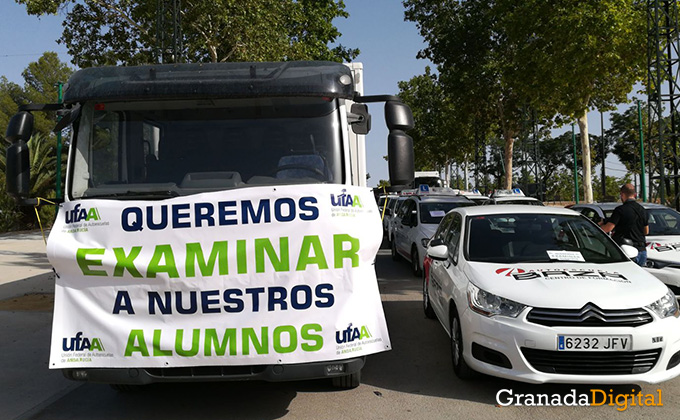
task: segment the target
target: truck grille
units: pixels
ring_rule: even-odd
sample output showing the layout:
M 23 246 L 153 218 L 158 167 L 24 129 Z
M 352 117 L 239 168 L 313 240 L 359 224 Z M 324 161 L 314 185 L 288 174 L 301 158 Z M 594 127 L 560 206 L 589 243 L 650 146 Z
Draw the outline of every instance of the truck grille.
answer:
M 617 326 L 626 327 L 635 327 L 652 322 L 653 318 L 649 312 L 641 308 L 617 310 L 604 310 L 589 302 L 580 309 L 533 308 L 527 316 L 527 321 L 538 324 L 552 327 L 557 326 L 578 326 L 607 327 Z
M 645 373 L 652 369 L 656 365 L 661 352 L 661 348 L 632 352 L 574 352 L 541 350 L 522 347 L 521 350 L 524 356 L 532 367 L 540 372 L 549 373 L 575 375 L 621 375 Z
M 189 367 L 159 368 L 149 368 L 145 369 L 149 375 L 162 378 L 214 378 L 237 377 L 249 377 L 263 372 L 267 367 L 263 365 L 257 365 L 247 366 L 211 366 Z

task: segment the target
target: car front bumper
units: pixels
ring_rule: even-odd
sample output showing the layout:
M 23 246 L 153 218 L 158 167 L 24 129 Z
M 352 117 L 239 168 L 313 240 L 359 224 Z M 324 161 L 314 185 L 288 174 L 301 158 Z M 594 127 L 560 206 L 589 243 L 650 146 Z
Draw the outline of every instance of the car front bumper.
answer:
M 475 370 L 490 375 L 531 383 L 579 383 L 602 384 L 658 383 L 680 376 L 680 319 L 672 317 L 661 320 L 656 318 L 650 323 L 636 327 L 550 327 L 526 321 L 527 309 L 516 318 L 498 316 L 487 318 L 466 308 L 461 320 L 463 330 L 464 356 L 466 363 Z M 631 335 L 633 348 L 628 352 L 566 352 L 557 350 L 557 335 Z M 584 370 L 596 369 L 600 363 L 620 363 L 623 367 L 631 360 L 653 357 L 656 352 L 658 355 L 652 368 L 642 373 L 609 374 L 587 374 Z M 558 368 L 551 372 L 544 365 L 554 363 Z M 571 365 L 578 373 L 564 373 Z M 537 360 L 541 360 L 543 367 L 538 367 Z M 633 367 L 630 372 L 640 371 Z

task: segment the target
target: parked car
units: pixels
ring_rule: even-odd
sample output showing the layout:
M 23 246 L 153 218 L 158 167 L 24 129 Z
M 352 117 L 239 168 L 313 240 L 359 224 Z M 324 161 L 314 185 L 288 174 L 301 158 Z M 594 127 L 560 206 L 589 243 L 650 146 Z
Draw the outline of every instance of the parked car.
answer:
M 462 196 L 432 195 L 412 195 L 405 200 L 399 210 L 394 221 L 391 246 L 393 259 L 398 260 L 402 257 L 411 263 L 414 275 L 420 275 L 428 241 L 447 212 L 457 207 L 474 206 L 473 202 Z
M 423 305 L 426 316 L 438 319 L 450 337 L 454 373 L 465 380 L 477 372 L 529 383 L 580 383 L 603 384 L 657 383 L 680 375 L 680 313 L 675 295 L 664 284 L 628 258 L 638 252 L 628 245 L 619 246 L 590 220 L 569 209 L 532 206 L 499 206 L 458 207 L 445 216 L 429 244 L 423 282 Z
M 406 196 L 399 196 L 395 202 L 394 208 L 391 212 L 390 217 L 386 217 L 387 223 L 387 238 L 390 243 L 393 241 L 393 235 L 398 218 L 397 217 L 402 206 L 408 197 Z
M 482 204 L 490 198 L 480 193 L 479 189 L 473 189 L 471 190 L 459 190 L 458 195 L 464 196 L 478 205 Z
M 390 195 L 385 197 L 385 201 L 383 205 L 384 207 L 379 208 L 382 219 L 383 233 L 384 236 L 387 236 L 388 232 L 389 225 L 389 221 L 394 211 L 395 205 L 398 200 L 399 196 L 395 194 L 396 195 Z
M 545 205 L 539 200 L 535 198 L 525 196 L 523 192 L 518 187 L 511 190 L 496 190 L 491 194 L 489 198 L 482 203 L 484 205 L 512 204 L 543 206 Z
M 648 215 L 649 233 L 646 237 L 647 257 L 646 269 L 670 287 L 676 294 L 680 296 L 680 213 L 668 207 L 653 203 L 640 203 L 646 210 Z M 570 207 L 588 217 L 597 223 L 610 217 L 617 206 L 622 203 L 592 203 L 590 204 L 577 204 Z

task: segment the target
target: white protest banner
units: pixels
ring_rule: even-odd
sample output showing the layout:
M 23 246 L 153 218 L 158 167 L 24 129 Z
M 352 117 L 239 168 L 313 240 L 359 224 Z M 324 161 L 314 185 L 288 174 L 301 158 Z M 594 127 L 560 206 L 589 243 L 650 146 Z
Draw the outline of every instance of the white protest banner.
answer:
M 226 365 L 285 364 L 346 359 L 391 349 L 373 264 L 381 241 L 381 225 L 375 200 L 369 189 L 336 185 L 299 185 L 250 188 L 200 194 L 157 201 L 98 200 L 94 199 L 63 203 L 48 241 L 47 254 L 57 274 L 50 368 L 222 366 Z

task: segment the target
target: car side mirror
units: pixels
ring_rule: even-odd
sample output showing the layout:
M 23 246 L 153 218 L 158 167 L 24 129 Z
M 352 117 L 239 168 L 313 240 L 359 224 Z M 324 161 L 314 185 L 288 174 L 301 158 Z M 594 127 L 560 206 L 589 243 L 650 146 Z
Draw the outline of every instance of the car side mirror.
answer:
M 635 247 L 625 244 L 620 246 L 626 256 L 631 259 L 636 258 L 639 252 Z
M 448 249 L 447 245 L 443 244 L 434 245 L 431 243 L 427 250 L 427 255 L 434 260 L 441 261 L 446 261 L 448 258 Z

